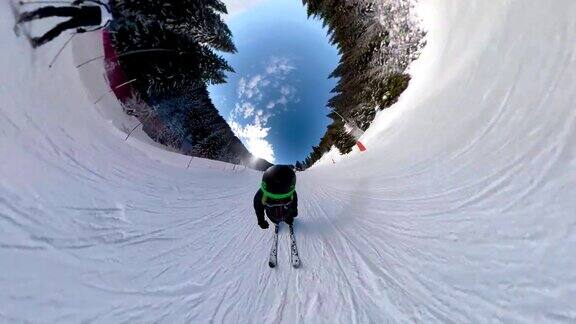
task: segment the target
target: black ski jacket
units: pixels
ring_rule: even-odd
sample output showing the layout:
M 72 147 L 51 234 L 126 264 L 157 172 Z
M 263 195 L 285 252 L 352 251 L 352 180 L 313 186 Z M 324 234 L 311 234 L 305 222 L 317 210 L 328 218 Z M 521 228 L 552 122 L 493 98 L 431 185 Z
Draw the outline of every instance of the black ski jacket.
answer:
M 269 219 L 273 222 L 277 224 L 281 221 L 284 221 L 291 224 L 294 217 L 297 217 L 298 213 L 298 199 L 296 191 L 294 192 L 293 199 L 287 206 L 273 207 L 269 207 L 264 205 L 262 201 L 263 197 L 263 192 L 259 189 L 254 197 L 254 207 L 259 224 L 265 220 L 264 215 L 265 211 Z M 277 202 L 282 204 L 282 201 Z

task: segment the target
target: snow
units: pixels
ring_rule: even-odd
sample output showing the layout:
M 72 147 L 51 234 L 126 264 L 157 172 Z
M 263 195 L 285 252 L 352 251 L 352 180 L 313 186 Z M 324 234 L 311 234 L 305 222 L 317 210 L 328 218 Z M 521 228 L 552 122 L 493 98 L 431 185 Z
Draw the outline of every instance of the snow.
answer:
M 11 33 L 12 20 L 6 2 L 1 3 L 0 20 L 2 33 L 0 107 L 0 322 L 70 323 L 85 322 L 105 323 L 270 322 L 292 323 L 475 322 L 576 322 L 576 252 L 576 109 L 576 20 L 576 3 L 570 0 L 462 1 L 422 0 L 418 7 L 429 41 L 419 60 L 412 65 L 413 81 L 396 106 L 381 113 L 362 139 L 369 149 L 298 174 L 300 210 L 295 228 L 302 265 L 300 269 L 290 268 L 287 226 L 281 228 L 277 269 L 269 270 L 267 262 L 273 232 L 259 230 L 250 202 L 260 180 L 259 172 L 195 158 L 187 170 L 188 158 L 151 145 L 138 137 L 125 142 L 125 133 L 103 115 L 87 88 L 93 80 L 73 67 L 80 58 L 78 43 L 66 50 L 54 69 L 46 68 L 61 43 L 50 45 L 33 54 L 26 42 Z M 100 106 L 116 104 L 108 97 Z

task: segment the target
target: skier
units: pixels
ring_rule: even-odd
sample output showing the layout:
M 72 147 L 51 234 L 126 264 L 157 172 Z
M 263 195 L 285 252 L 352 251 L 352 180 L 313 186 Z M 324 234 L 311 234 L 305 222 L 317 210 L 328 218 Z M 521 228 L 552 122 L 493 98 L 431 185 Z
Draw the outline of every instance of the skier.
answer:
M 21 13 L 16 24 L 20 24 L 43 18 L 56 17 L 70 17 L 72 18 L 57 25 L 52 29 L 40 37 L 34 37 L 30 39 L 32 46 L 36 48 L 52 40 L 68 29 L 76 29 L 77 33 L 82 33 L 95 30 L 106 27 L 112 19 L 109 6 L 99 0 L 76 0 L 71 3 L 71 6 L 65 6 L 61 7 L 49 6 L 42 7 L 32 11 Z M 86 27 L 94 27 L 90 30 L 87 30 Z
M 264 212 L 273 223 L 277 225 L 283 221 L 290 225 L 293 225 L 293 220 L 298 214 L 298 200 L 295 188 L 296 182 L 296 177 L 295 173 L 290 166 L 284 165 L 276 165 L 267 169 L 263 175 L 261 187 L 254 196 L 254 207 L 257 217 L 259 226 L 263 229 L 267 229 L 269 225 L 264 216 Z
M 291 167 L 286 165 L 276 165 L 267 169 L 263 175 L 261 187 L 257 192 L 254 198 L 254 207 L 258 220 L 258 225 L 263 229 L 267 229 L 269 224 L 264 217 L 264 212 L 275 225 L 272 248 L 270 254 L 268 263 L 271 268 L 275 268 L 277 264 L 278 236 L 280 222 L 284 221 L 289 225 L 291 258 L 291 263 L 294 268 L 300 267 L 300 261 L 294 233 L 293 220 L 298 214 L 298 200 L 295 188 L 296 184 L 296 177 L 295 173 Z

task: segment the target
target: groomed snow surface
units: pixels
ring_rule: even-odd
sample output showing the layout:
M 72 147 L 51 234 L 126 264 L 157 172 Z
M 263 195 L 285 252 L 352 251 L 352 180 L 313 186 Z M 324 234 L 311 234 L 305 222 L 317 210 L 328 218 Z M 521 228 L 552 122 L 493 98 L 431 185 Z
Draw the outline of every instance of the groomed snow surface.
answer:
M 266 264 L 273 232 L 258 229 L 251 204 L 261 176 L 258 172 L 195 158 L 187 170 L 188 158 L 155 147 L 136 137 L 124 141 L 125 133 L 102 112 L 118 104 L 110 97 L 95 106 L 94 88 L 75 64 L 98 53 L 83 53 L 82 38 L 66 50 L 53 69 L 46 68 L 64 38 L 33 53 L 27 43 L 11 34 L 12 20 L 6 0 L 0 4 L 1 30 L 0 153 L 0 322 L 5 323 L 389 323 L 576 322 L 576 89 L 576 1 L 570 0 L 447 1 L 423 0 L 417 5 L 429 43 L 412 67 L 413 81 L 396 106 L 382 113 L 363 139 L 369 152 L 340 157 L 298 175 L 300 214 L 295 227 L 303 267 L 290 268 L 287 227 L 281 229 L 278 269 L 270 270 Z M 91 81 L 102 79 L 101 65 Z

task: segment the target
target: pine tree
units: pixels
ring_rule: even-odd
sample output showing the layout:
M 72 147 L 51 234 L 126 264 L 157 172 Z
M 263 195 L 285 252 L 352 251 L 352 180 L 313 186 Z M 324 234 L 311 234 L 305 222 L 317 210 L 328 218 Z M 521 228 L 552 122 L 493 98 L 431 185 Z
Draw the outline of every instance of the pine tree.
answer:
M 237 51 L 232 41 L 232 34 L 219 15 L 228 11 L 221 0 L 113 0 L 111 4 L 115 21 L 111 30 L 113 44 L 120 55 L 119 60 L 122 69 L 129 79 L 137 79 L 133 85 L 142 101 L 130 106 L 135 108 L 146 132 L 157 142 L 173 147 L 186 154 L 234 163 L 247 163 L 259 169 L 269 167 L 269 163 L 260 159 L 255 159 L 235 136 L 225 120 L 221 117 L 208 96 L 207 85 L 226 82 L 226 72 L 234 71 L 216 51 L 233 53 Z
M 236 52 L 230 31 L 218 13 L 226 12 L 226 8 L 220 0 L 149 0 L 145 1 L 131 0 L 116 0 L 113 7 L 116 14 L 116 21 L 112 31 L 113 41 L 118 52 L 123 53 L 144 50 L 143 53 L 120 57 L 120 63 L 129 77 L 137 79 L 137 85 L 145 95 L 145 99 L 149 99 L 183 89 L 205 83 L 216 84 L 225 82 L 225 73 L 234 71 L 223 58 L 213 52 L 213 49 L 225 52 Z M 159 51 L 146 51 L 152 49 Z
M 329 77 L 338 78 L 337 86 L 332 90 L 334 96 L 328 101 L 327 106 L 339 113 L 328 115 L 333 121 L 323 138 L 304 163 L 304 167 L 309 167 L 334 146 L 342 153 L 349 153 L 356 142 L 354 138 L 346 133 L 340 115 L 355 123 L 362 129 L 367 129 L 373 120 L 378 109 L 385 109 L 395 103 L 402 92 L 407 88 L 410 77 L 405 71 L 409 64 L 417 57 L 424 35 L 410 18 L 411 0 L 302 0 L 307 7 L 308 15 L 319 18 L 327 28 L 330 41 L 338 48 L 341 58 L 337 67 Z

